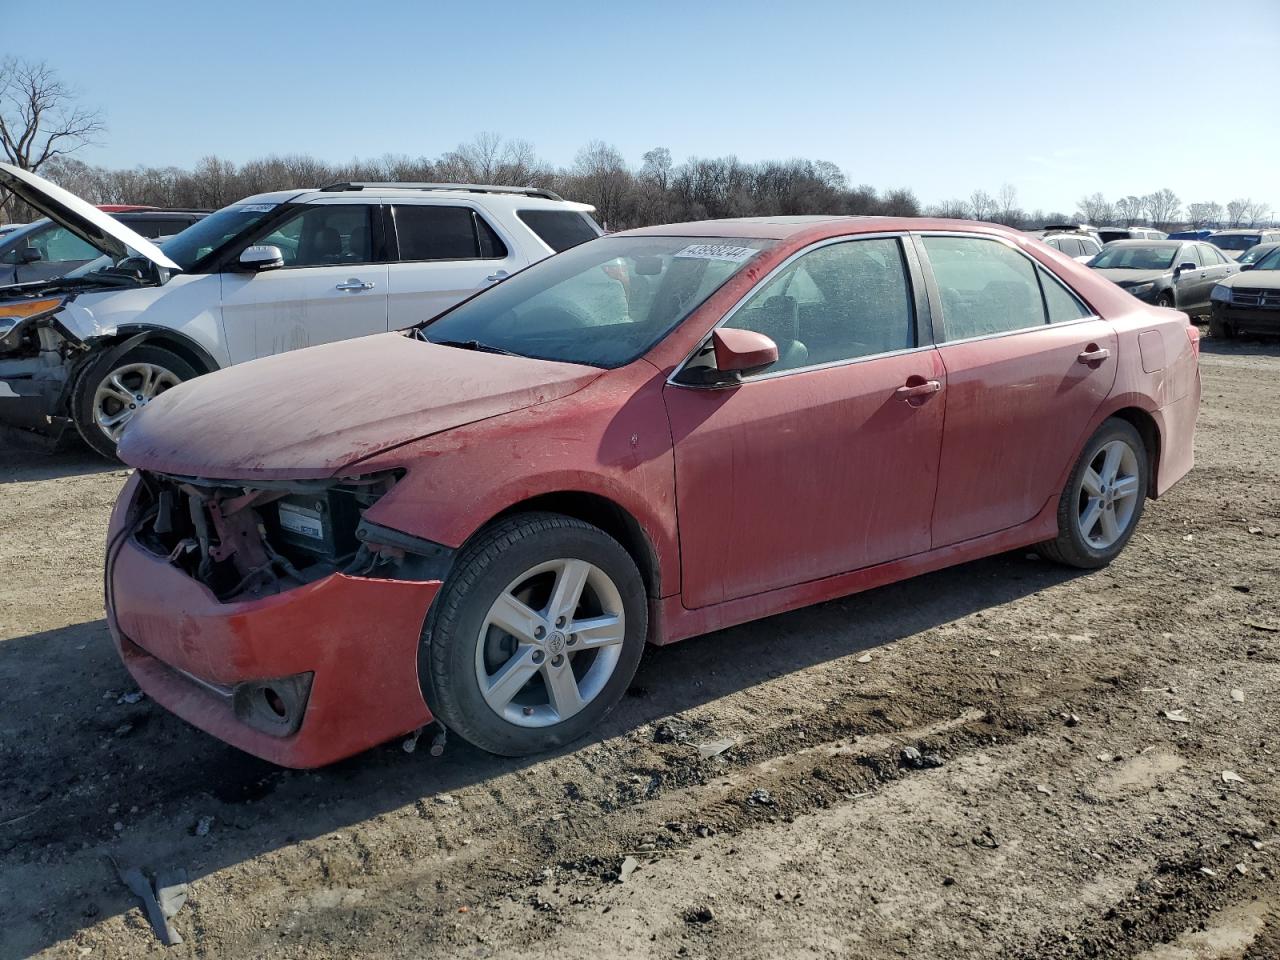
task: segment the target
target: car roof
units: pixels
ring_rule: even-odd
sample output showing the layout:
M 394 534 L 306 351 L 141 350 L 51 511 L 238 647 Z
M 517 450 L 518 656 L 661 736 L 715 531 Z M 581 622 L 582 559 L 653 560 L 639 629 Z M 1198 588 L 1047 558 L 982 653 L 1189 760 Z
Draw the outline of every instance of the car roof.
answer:
M 1253 235 L 1259 235 L 1265 232 L 1270 232 L 1279 228 L 1238 228 L 1218 231 L 1212 235 L 1216 237 L 1221 236 L 1244 235 L 1248 236 Z
M 1106 245 L 1110 247 L 1174 247 L 1193 242 L 1199 242 L 1192 238 L 1154 239 L 1131 238 L 1111 241 Z
M 328 200 L 339 197 L 358 197 L 374 200 L 446 200 L 450 199 L 480 201 L 485 207 L 515 210 L 543 209 L 548 210 L 571 210 L 590 213 L 596 209 L 588 204 L 564 200 L 557 200 L 521 193 L 483 192 L 461 189 L 437 189 L 427 190 L 409 187 L 379 186 L 348 190 L 310 188 L 301 190 L 277 191 L 253 195 L 234 202 L 234 206 L 262 203 L 278 204 L 286 202 L 307 203 Z
M 733 218 L 695 221 L 639 228 L 620 232 L 611 236 L 679 236 L 788 240 L 802 236 L 808 241 L 825 237 L 859 233 L 923 231 L 949 231 L 988 233 L 1014 238 L 1026 239 L 1021 231 L 995 224 L 977 221 L 930 218 L 871 216 L 815 215 Z

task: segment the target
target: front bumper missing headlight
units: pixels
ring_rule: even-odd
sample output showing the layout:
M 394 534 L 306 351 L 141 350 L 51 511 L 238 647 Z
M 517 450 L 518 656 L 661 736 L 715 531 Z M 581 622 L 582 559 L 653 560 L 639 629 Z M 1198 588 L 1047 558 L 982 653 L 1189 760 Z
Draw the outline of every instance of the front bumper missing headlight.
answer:
M 136 473 L 126 485 L 111 519 L 106 581 L 108 623 L 122 660 L 143 691 L 167 709 L 197 727 L 245 751 L 286 767 L 312 767 L 330 763 L 425 726 L 433 719 L 421 695 L 417 667 L 422 627 L 442 581 L 393 579 L 333 573 L 261 597 L 246 593 L 226 602 L 184 570 L 146 548 L 133 534 L 139 519 L 134 507 L 141 480 Z

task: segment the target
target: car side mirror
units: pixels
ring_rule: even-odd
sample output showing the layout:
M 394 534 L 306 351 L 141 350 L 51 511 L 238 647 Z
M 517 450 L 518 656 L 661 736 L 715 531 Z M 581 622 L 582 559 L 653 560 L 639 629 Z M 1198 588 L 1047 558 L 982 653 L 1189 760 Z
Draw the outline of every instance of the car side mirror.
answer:
M 241 254 L 238 261 L 242 269 L 251 272 L 261 272 L 281 268 L 284 264 L 283 251 L 276 245 L 254 245 L 246 248 Z
M 1185 261 L 1178 264 L 1175 272 L 1179 273 L 1193 271 L 1200 269 L 1198 265 L 1189 261 Z
M 37 247 L 31 246 L 26 246 L 19 249 L 18 254 L 19 263 L 24 264 L 34 263 L 43 259 L 41 251 Z
M 766 335 L 751 330 L 721 327 L 712 332 L 712 345 L 716 367 L 718 373 L 733 375 L 734 379 L 762 371 L 778 361 L 778 349 L 776 343 Z

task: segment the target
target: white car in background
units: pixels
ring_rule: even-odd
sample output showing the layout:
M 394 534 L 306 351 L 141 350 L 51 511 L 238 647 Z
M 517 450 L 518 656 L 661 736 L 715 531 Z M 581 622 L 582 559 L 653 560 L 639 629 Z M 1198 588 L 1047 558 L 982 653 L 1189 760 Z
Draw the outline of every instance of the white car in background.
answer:
M 282 191 L 252 196 L 215 212 L 158 246 L 79 198 L 26 171 L 0 163 L 0 185 L 103 252 L 104 257 L 58 279 L 0 287 L 0 423 L 54 433 L 72 422 L 93 449 L 113 457 L 117 438 L 138 408 L 178 382 L 230 365 L 302 347 L 398 329 L 426 320 L 525 266 L 601 234 L 590 205 L 568 202 L 546 190 L 463 184 L 345 183 L 317 189 Z

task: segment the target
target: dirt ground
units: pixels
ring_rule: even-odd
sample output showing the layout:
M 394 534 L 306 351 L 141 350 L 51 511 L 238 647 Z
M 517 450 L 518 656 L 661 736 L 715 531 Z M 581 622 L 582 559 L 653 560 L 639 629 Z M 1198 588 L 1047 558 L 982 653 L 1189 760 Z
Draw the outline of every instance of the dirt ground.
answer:
M 1280 956 L 1280 342 L 1204 343 L 1204 393 L 1194 473 L 1148 511 L 1130 548 L 1111 568 L 1082 576 L 1016 552 L 648 653 L 629 695 L 589 743 L 529 761 L 500 760 L 453 741 L 439 759 L 392 744 L 320 772 L 287 773 L 238 753 L 140 699 L 112 651 L 102 616 L 100 566 L 107 513 L 125 474 L 79 450 L 50 455 L 0 448 L 0 957 L 586 957 L 857 957 L 1194 960 Z M 191 898 L 173 921 L 186 943 L 162 948 L 111 863 L 186 869 Z

